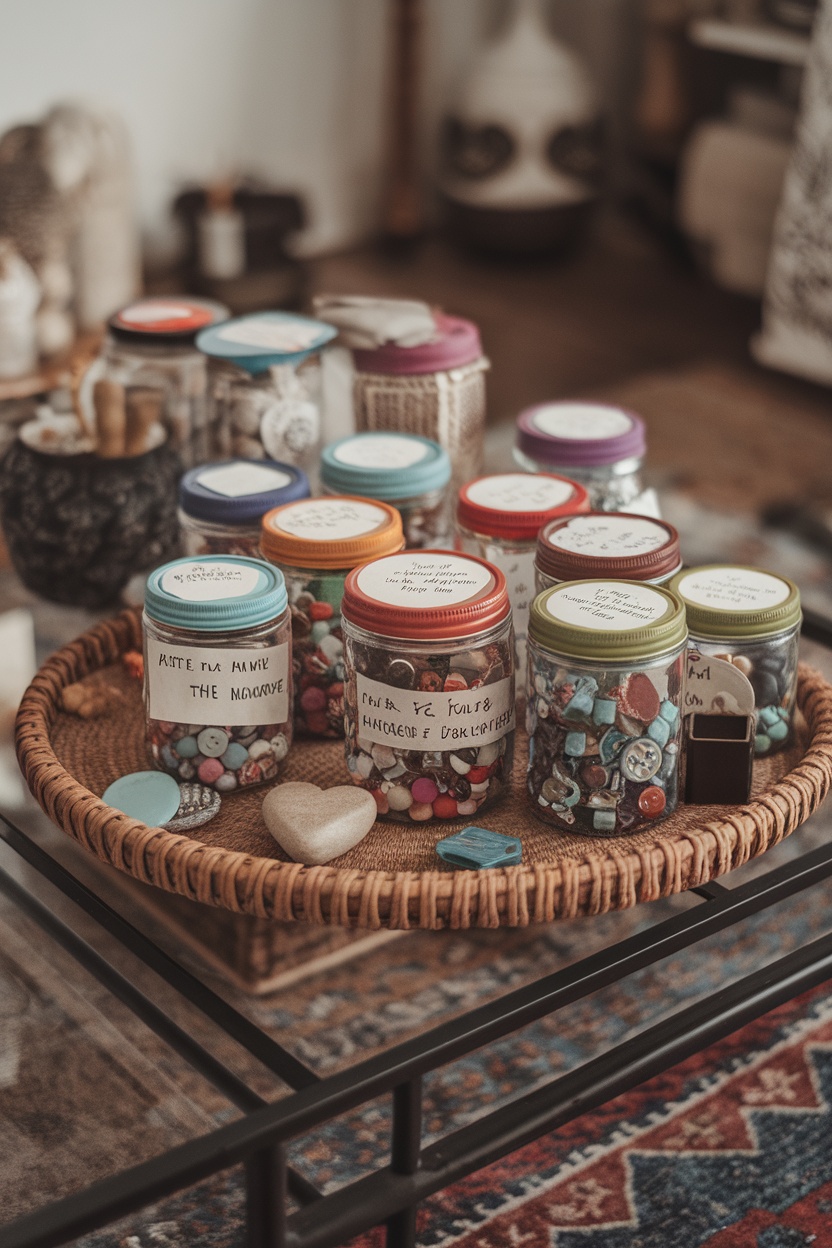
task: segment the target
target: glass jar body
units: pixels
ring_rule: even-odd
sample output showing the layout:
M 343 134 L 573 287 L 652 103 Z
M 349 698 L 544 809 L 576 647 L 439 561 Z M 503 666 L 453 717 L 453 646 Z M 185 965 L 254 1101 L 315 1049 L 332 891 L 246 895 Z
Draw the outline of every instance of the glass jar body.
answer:
M 260 523 L 252 526 L 242 525 L 224 525 L 188 515 L 180 508 L 178 513 L 182 550 L 183 554 L 193 556 L 222 553 L 260 559 Z
M 144 690 L 147 746 L 155 766 L 182 781 L 197 781 L 225 794 L 277 779 L 293 739 L 289 612 L 285 611 L 278 619 L 257 627 L 219 633 L 190 630 L 162 623 L 143 614 L 144 657 L 145 661 Z M 156 666 L 165 653 L 163 680 L 173 682 L 175 672 L 201 681 L 221 679 L 204 673 L 216 671 L 217 652 L 229 652 L 238 668 L 251 674 L 234 678 L 240 706 L 239 719 L 255 694 L 262 721 L 264 709 L 272 717 L 263 723 L 194 722 L 188 712 L 207 704 L 204 700 L 190 703 L 185 697 L 164 703 L 165 717 L 160 716 L 155 708 L 151 665 Z M 202 713 L 199 720 L 225 718 Z
M 450 516 L 449 495 L 447 489 L 436 489 L 416 496 L 382 500 L 393 506 L 400 513 L 405 539 L 405 549 L 444 549 L 450 539 Z M 338 492 L 323 485 L 322 494 L 328 496 L 337 496 Z
M 785 632 L 766 637 L 722 640 L 690 636 L 689 647 L 707 656 L 721 658 L 730 662 L 748 677 L 755 694 L 755 755 L 762 757 L 784 748 L 792 738 L 794 713 L 796 701 L 798 656 L 800 630 L 799 625 Z
M 316 569 L 278 564 L 284 576 L 290 605 L 292 640 L 292 665 L 295 696 L 295 727 L 299 734 L 333 738 L 344 737 L 344 670 L 341 607 L 345 579 L 350 569 Z
M 189 468 L 208 461 L 216 455 L 216 438 L 210 415 L 208 396 L 208 375 L 206 358 L 192 345 L 172 346 L 125 342 L 109 336 L 105 340 L 102 359 L 105 377 L 126 387 L 141 386 L 158 392 L 161 400 L 162 418 L 168 432 L 168 442 L 177 452 L 184 467 Z
M 464 552 L 479 556 L 499 568 L 505 576 L 513 617 L 515 640 L 516 670 L 518 674 L 517 697 L 522 700 L 525 696 L 524 676 L 526 669 L 526 650 L 530 607 L 535 595 L 534 582 L 534 563 L 537 539 L 531 541 L 509 540 L 475 532 L 457 524 L 457 547 Z
M 303 468 L 308 477 L 317 479 L 321 432 L 321 371 L 319 357 L 313 356 L 298 365 L 279 365 L 254 375 L 225 361 L 212 359 L 210 363 L 211 410 L 217 430 L 218 456 L 257 460 L 272 459 Z
M 343 620 L 346 678 L 346 762 L 353 781 L 372 793 L 382 819 L 419 823 L 472 817 L 508 791 L 513 762 L 515 730 L 514 714 L 515 684 L 513 627 L 510 614 L 498 627 L 462 639 L 400 640 L 372 633 Z
M 684 646 L 656 658 L 624 663 L 591 661 L 560 655 L 529 639 L 527 723 L 530 739 L 530 754 L 526 785 L 528 802 L 537 817 L 559 829 L 583 835 L 612 836 L 627 833 L 672 814 L 679 799 L 679 765 L 681 752 Z
M 616 512 L 631 505 L 643 491 L 641 473 L 642 459 L 632 458 L 614 463 L 589 467 L 578 467 L 570 465 L 559 465 L 551 462 L 533 459 L 515 446 L 513 453 L 515 462 L 526 471 L 532 473 L 552 473 L 564 475 L 584 486 L 588 493 L 591 509 L 595 511 Z

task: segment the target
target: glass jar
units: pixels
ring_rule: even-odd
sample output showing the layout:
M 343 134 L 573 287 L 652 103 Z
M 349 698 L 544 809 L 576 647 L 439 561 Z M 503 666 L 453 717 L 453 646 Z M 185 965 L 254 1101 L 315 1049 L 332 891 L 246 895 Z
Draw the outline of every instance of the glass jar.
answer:
M 224 305 L 187 296 L 141 299 L 120 310 L 110 320 L 102 352 L 101 375 L 124 386 L 128 390 L 134 387 L 158 393 L 161 420 L 168 430 L 168 440 L 185 468 L 208 461 L 215 453 L 213 432 L 209 418 L 207 371 L 205 358 L 195 345 L 197 334 L 206 327 L 226 320 L 230 314 Z
M 321 481 L 324 494 L 358 496 L 386 501 L 396 507 L 401 516 L 406 545 L 409 549 L 445 547 L 450 538 L 448 485 L 451 475 L 451 465 L 448 455 L 436 441 L 413 435 L 394 433 L 361 433 L 344 438 L 324 448 L 321 463 Z
M 558 829 L 589 836 L 612 836 L 630 832 L 672 814 L 678 802 L 682 725 L 683 681 L 687 634 L 684 607 L 667 589 L 631 581 L 587 580 L 559 584 L 536 597 L 530 616 L 527 721 L 530 741 L 526 796 L 536 816 Z
M 481 477 L 464 485 L 458 495 L 456 520 L 457 546 L 463 551 L 477 555 L 498 567 L 505 574 L 513 615 L 518 673 L 525 673 L 529 608 L 534 596 L 534 560 L 537 536 L 541 526 L 551 519 L 585 511 L 589 508 L 587 492 L 582 486 L 566 478 L 548 474 L 505 473 Z M 517 695 L 522 698 L 525 692 L 523 680 L 518 682 Z
M 346 759 L 353 781 L 373 794 L 381 818 L 420 822 L 470 818 L 507 792 L 512 769 L 515 731 L 515 680 L 513 626 L 505 579 L 498 569 L 472 556 L 436 551 L 414 551 L 375 560 L 353 571 L 347 578 L 343 605 L 346 681 Z
M 265 312 L 234 319 L 199 334 L 197 341 L 198 349 L 211 358 L 210 375 L 211 402 L 222 455 L 255 460 L 270 459 L 302 467 L 311 481 L 317 473 L 321 434 L 321 372 L 318 351 L 335 336 L 335 330 L 323 323 L 289 313 Z
M 755 755 L 764 756 L 779 750 L 791 740 L 796 697 L 798 654 L 801 620 L 800 594 L 796 585 L 787 578 L 744 566 L 711 565 L 681 571 L 670 584 L 686 606 L 691 648 L 703 655 L 723 660 L 749 680 L 752 689 L 755 720 Z M 710 664 L 711 696 L 718 693 L 719 670 Z M 712 707 L 698 705 L 696 709 L 708 712 Z
M 290 604 L 296 729 L 303 734 L 340 738 L 344 733 L 344 670 L 341 607 L 345 578 L 353 567 L 377 556 L 401 550 L 404 543 L 400 514 L 389 504 L 350 497 L 331 497 L 288 504 L 266 514 L 262 521 L 261 544 L 263 558 L 278 566 L 284 575 Z
M 191 556 L 225 553 L 254 558 L 260 558 L 261 521 L 266 512 L 285 503 L 309 497 L 309 483 L 304 473 L 296 467 L 269 461 L 259 463 L 243 460 L 232 460 L 222 463 L 191 469 L 181 480 L 179 490 L 179 521 L 184 553 Z
M 621 408 L 598 403 L 563 401 L 543 404 L 525 410 L 518 417 L 514 458 L 519 465 L 530 472 L 549 472 L 562 473 L 580 483 L 587 489 L 592 509 L 598 511 L 638 510 L 637 501 L 642 494 L 641 467 L 646 451 L 645 427 L 640 417 Z
M 628 513 L 591 513 L 552 521 L 539 532 L 534 566 L 536 593 L 564 581 L 589 579 L 636 580 L 654 584 L 667 584 L 681 568 L 679 533 L 670 523 Z
M 411 348 L 389 343 L 370 349 L 358 349 L 353 352 L 355 423 L 359 431 L 387 431 L 420 435 L 438 442 L 451 457 L 454 489 L 481 472 L 485 429 L 485 374 L 490 364 L 483 355 L 479 332 L 475 324 L 462 318 L 436 314 L 436 339 Z
M 156 569 L 148 579 L 143 620 L 144 648 L 144 693 L 148 747 L 155 766 L 184 781 L 197 781 L 224 794 L 276 779 L 292 743 L 292 692 L 289 613 L 285 584 L 279 571 L 260 561 L 227 555 L 209 555 L 200 559 L 183 558 Z

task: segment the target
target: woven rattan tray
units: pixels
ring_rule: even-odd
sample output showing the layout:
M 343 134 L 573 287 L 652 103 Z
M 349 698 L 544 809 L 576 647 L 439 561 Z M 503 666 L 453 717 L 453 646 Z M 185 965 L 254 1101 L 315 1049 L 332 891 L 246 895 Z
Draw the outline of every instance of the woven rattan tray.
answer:
M 198 839 L 146 826 L 105 805 L 99 796 L 116 777 L 146 767 L 140 686 L 127 676 L 119 656 L 141 645 L 139 612 L 131 610 L 89 631 L 47 660 L 21 702 L 16 729 L 18 757 L 29 787 L 47 814 L 67 833 L 102 860 L 144 882 L 198 901 L 267 918 L 376 928 L 514 926 L 624 908 L 702 884 L 760 854 L 794 831 L 820 805 L 832 782 L 832 688 L 816 671 L 800 666 L 798 735 L 794 747 L 756 765 L 754 799 L 745 807 L 683 807 L 665 821 L 635 835 L 607 840 L 553 833 L 528 812 L 521 797 L 525 749 L 520 747 L 512 794 L 479 821 L 484 825 L 522 838 L 523 865 L 474 873 L 446 868 L 434 852 L 435 841 L 455 830 L 453 824 L 432 826 L 377 823 L 363 842 L 328 865 L 308 868 L 286 860 L 266 830 L 261 817 L 262 788 L 227 797 L 217 818 L 195 830 Z M 286 778 L 328 785 L 347 782 L 341 743 L 299 742 L 290 755 Z M 88 723 L 59 711 L 61 689 L 78 680 L 103 681 L 120 687 L 124 697 L 116 712 Z

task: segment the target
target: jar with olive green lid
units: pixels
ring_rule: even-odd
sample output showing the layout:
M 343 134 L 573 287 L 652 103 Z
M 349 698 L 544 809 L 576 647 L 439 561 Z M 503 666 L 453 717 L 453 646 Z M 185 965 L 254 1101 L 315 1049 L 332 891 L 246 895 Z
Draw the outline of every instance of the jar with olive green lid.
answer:
M 684 606 L 667 589 L 638 582 L 596 579 L 560 583 L 537 596 L 532 607 L 529 630 L 527 725 L 531 740 L 526 793 L 535 815 L 559 829 L 584 835 L 611 836 L 629 832 L 671 814 L 678 802 L 684 665 L 687 641 Z
M 671 580 L 671 589 L 683 600 L 687 614 L 691 649 L 729 662 L 747 677 L 753 689 L 756 724 L 754 753 L 762 757 L 784 747 L 791 738 L 796 695 L 798 652 L 802 616 L 799 590 L 791 580 L 753 567 L 727 565 L 709 565 L 684 570 Z

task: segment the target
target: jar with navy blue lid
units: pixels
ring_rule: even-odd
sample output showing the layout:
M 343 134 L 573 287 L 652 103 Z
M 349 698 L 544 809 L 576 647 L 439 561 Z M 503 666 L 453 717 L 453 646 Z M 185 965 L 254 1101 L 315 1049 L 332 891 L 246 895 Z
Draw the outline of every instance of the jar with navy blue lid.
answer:
M 325 494 L 359 496 L 390 503 L 400 512 L 407 549 L 442 548 L 450 541 L 451 526 L 448 488 L 451 477 L 451 463 L 447 452 L 435 441 L 418 435 L 390 432 L 366 432 L 346 437 L 327 446 L 322 453 L 321 472 L 322 489 Z
M 303 467 L 309 477 L 317 472 L 321 435 L 321 373 L 319 353 L 338 331 L 320 321 L 290 313 L 269 311 L 236 318 L 205 330 L 197 337 L 197 346 L 209 359 L 209 384 L 213 416 L 216 420 L 221 454 L 256 460 L 270 459 Z
M 293 701 L 290 628 L 286 586 L 279 570 L 261 561 L 224 554 L 175 560 L 155 570 L 148 579 L 143 618 L 144 652 L 144 694 L 148 748 L 155 766 L 184 781 L 198 781 L 224 794 L 277 779 L 291 745 Z
M 255 558 L 260 558 L 260 529 L 262 517 L 274 507 L 310 497 L 309 482 L 304 472 L 296 466 L 267 461 L 230 460 L 193 469 L 182 478 L 179 489 L 179 522 L 184 554 L 191 556 L 223 553 Z

